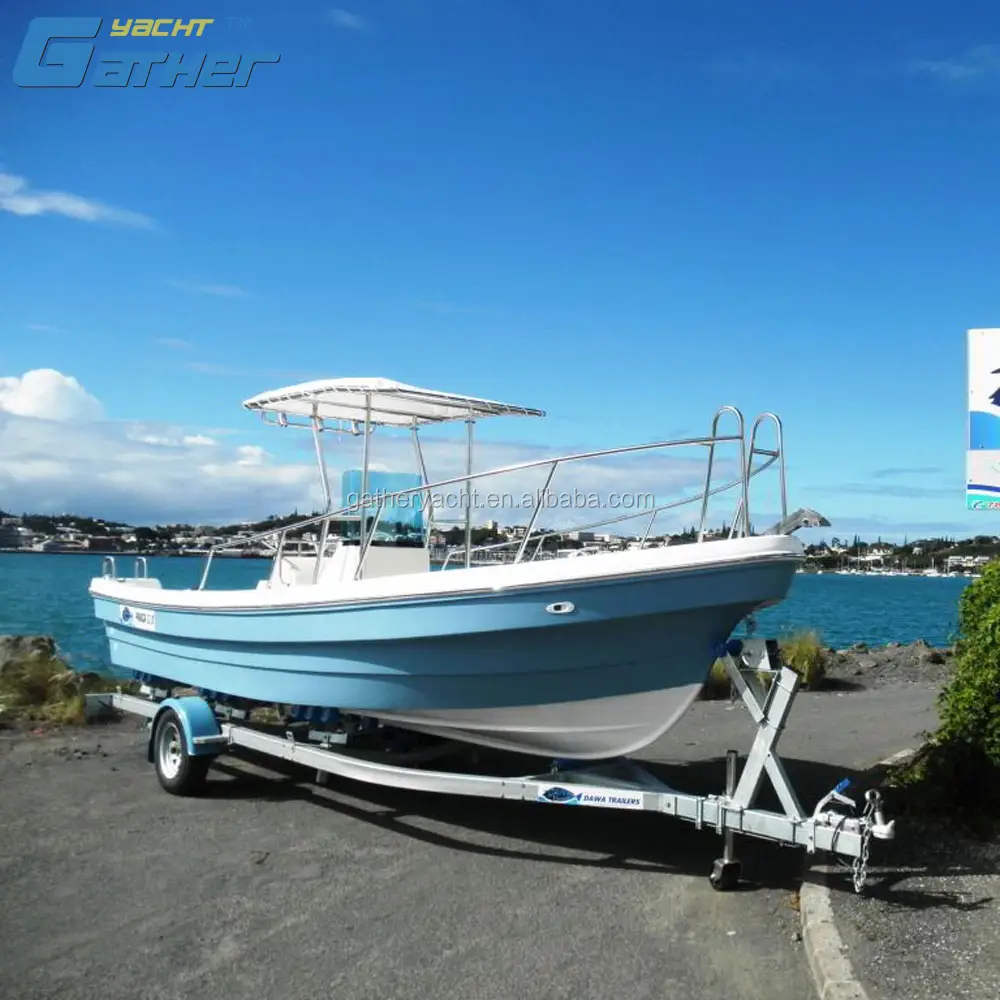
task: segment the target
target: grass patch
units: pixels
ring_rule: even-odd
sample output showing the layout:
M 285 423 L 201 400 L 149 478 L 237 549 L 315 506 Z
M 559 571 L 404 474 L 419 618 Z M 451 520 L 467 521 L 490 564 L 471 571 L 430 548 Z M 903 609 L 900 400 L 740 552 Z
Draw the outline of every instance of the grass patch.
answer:
M 702 698 L 709 700 L 715 700 L 729 697 L 731 682 L 726 667 L 721 659 L 716 659 L 712 665 L 702 691 Z
M 284 716 L 277 707 L 271 706 L 261 706 L 250 710 L 250 721 L 265 724 L 279 724 L 284 720 Z
M 59 724 L 79 724 L 84 721 L 85 694 L 111 690 L 120 687 L 124 690 L 137 691 L 139 686 L 134 682 L 105 676 L 95 673 L 80 673 L 70 669 L 58 656 L 40 655 L 26 655 L 3 663 L 0 673 L 0 723 L 23 722 L 43 722 Z
M 825 652 L 816 631 L 803 631 L 778 641 L 782 662 L 800 675 L 803 687 L 815 689 L 822 686 L 825 676 Z M 710 700 L 729 698 L 731 693 L 731 684 L 727 670 L 722 660 L 717 658 L 712 665 L 702 691 L 702 698 Z M 761 672 L 760 679 L 766 686 L 773 676 L 768 672 Z
M 810 688 L 818 688 L 825 678 L 825 652 L 818 635 L 815 631 L 804 631 L 778 641 L 783 662 L 801 676 L 803 686 Z

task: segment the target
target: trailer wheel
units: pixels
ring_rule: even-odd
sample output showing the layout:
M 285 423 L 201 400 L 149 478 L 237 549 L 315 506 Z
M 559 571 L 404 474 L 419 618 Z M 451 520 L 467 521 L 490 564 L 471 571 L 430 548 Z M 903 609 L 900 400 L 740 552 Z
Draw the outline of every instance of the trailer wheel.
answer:
M 155 769 L 161 787 L 169 793 L 177 795 L 195 795 L 202 789 L 211 760 L 209 756 L 193 756 L 188 753 L 185 743 L 183 727 L 175 709 L 166 709 L 157 722 L 153 740 L 154 751 L 153 756 Z

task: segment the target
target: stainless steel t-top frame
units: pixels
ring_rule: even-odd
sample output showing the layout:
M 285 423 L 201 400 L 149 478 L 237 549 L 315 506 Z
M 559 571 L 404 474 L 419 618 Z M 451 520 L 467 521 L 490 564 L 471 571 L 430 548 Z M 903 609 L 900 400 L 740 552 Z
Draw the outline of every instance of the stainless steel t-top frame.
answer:
M 543 416 L 543 411 L 467 397 L 434 392 L 382 379 L 343 379 L 311 383 L 263 394 L 244 403 L 245 408 L 258 410 L 266 423 L 310 429 L 313 436 L 325 505 L 323 513 L 227 543 L 228 548 L 271 542 L 276 537 L 276 559 L 280 560 L 288 533 L 319 525 L 320 534 L 313 571 L 313 582 L 318 581 L 327 552 L 330 524 L 337 520 L 359 520 L 360 556 L 355 578 L 363 576 L 366 558 L 384 510 L 397 500 L 423 493 L 427 518 L 424 544 L 429 547 L 434 523 L 434 491 L 459 485 L 464 501 L 464 543 L 460 549 L 465 567 L 472 566 L 475 552 L 511 549 L 513 563 L 537 557 L 546 538 L 610 525 L 648 515 L 639 548 L 646 546 L 657 516 L 664 511 L 701 502 L 697 542 L 705 541 L 710 498 L 734 489 L 739 493 L 728 537 L 751 535 L 750 482 L 773 465 L 778 465 L 782 524 L 788 518 L 782 428 L 780 417 L 768 411 L 755 418 L 748 443 L 743 413 L 729 404 L 716 411 L 709 436 L 655 442 L 533 460 L 476 473 L 473 469 L 475 423 L 481 417 L 505 414 Z M 696 495 L 556 531 L 536 532 L 542 504 L 535 504 L 523 535 L 514 540 L 472 548 L 472 483 L 488 478 L 536 469 L 547 469 L 540 496 L 547 496 L 557 470 L 565 465 L 653 451 L 689 448 L 708 449 L 704 490 Z M 378 426 L 410 429 L 422 485 L 369 497 L 370 444 L 373 432 Z M 335 509 L 320 435 L 330 431 L 363 437 L 361 496 L 357 502 Z M 465 475 L 431 482 L 428 476 L 419 431 L 423 425 L 462 421 L 467 427 Z M 718 445 L 736 444 L 739 452 L 738 475 L 722 485 L 713 485 Z M 773 427 L 774 445 L 766 448 L 757 441 L 764 423 Z M 217 545 L 209 549 L 199 588 L 205 588 Z M 736 423 L 732 433 L 719 433 L 720 421 L 728 415 Z

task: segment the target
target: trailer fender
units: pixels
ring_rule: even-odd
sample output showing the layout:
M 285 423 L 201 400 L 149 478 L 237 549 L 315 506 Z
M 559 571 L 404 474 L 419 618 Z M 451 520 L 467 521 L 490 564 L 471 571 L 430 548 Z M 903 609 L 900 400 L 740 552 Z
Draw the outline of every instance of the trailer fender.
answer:
M 149 742 L 147 749 L 148 760 L 153 763 L 154 747 L 154 736 L 159 719 L 166 710 L 173 709 L 177 715 L 182 726 L 186 752 L 192 756 L 203 756 L 216 755 L 223 751 L 228 742 L 227 738 L 223 736 L 219 722 L 213 710 L 205 700 L 196 695 L 165 699 L 158 707 L 157 713 L 151 721 Z

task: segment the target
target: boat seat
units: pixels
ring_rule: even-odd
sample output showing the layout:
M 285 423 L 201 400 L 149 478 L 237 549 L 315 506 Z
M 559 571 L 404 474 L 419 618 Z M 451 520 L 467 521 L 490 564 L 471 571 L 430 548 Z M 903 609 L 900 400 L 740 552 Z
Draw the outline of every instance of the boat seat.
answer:
M 363 577 L 368 579 L 380 577 L 430 571 L 429 551 L 425 548 L 416 548 L 385 546 L 373 546 L 368 552 Z M 342 584 L 354 579 L 360 559 L 360 546 L 338 545 L 323 561 L 317 584 L 327 586 Z M 262 581 L 257 585 L 257 589 L 267 589 L 272 587 L 312 585 L 316 559 L 312 556 L 282 556 L 279 576 L 277 564 L 268 580 Z
M 316 561 L 315 556 L 300 556 L 282 555 L 280 562 L 280 574 L 279 565 L 275 565 L 269 578 L 257 584 L 257 589 L 269 589 L 273 587 L 313 585 L 313 577 Z M 323 561 L 319 577 L 316 583 L 325 584 L 336 583 L 352 579 L 357 568 L 360 551 L 357 546 L 344 546 L 338 545 Z
M 312 556 L 294 556 L 282 555 L 279 562 L 275 562 L 270 578 L 264 583 L 269 587 L 312 585 L 313 581 L 313 575 L 316 559 Z
M 376 545 L 368 549 L 362 578 L 367 579 L 420 572 L 428 572 L 430 568 L 429 553 L 426 548 L 416 548 Z M 348 546 L 340 545 L 325 559 L 318 583 L 329 586 L 353 581 L 359 564 L 361 550 L 359 546 Z
M 363 575 L 365 579 L 425 572 L 430 572 L 430 554 L 426 547 L 373 546 L 368 552 Z
M 338 545 L 334 551 L 325 557 L 318 583 L 328 585 L 353 580 L 359 563 L 360 555 L 360 546 Z

